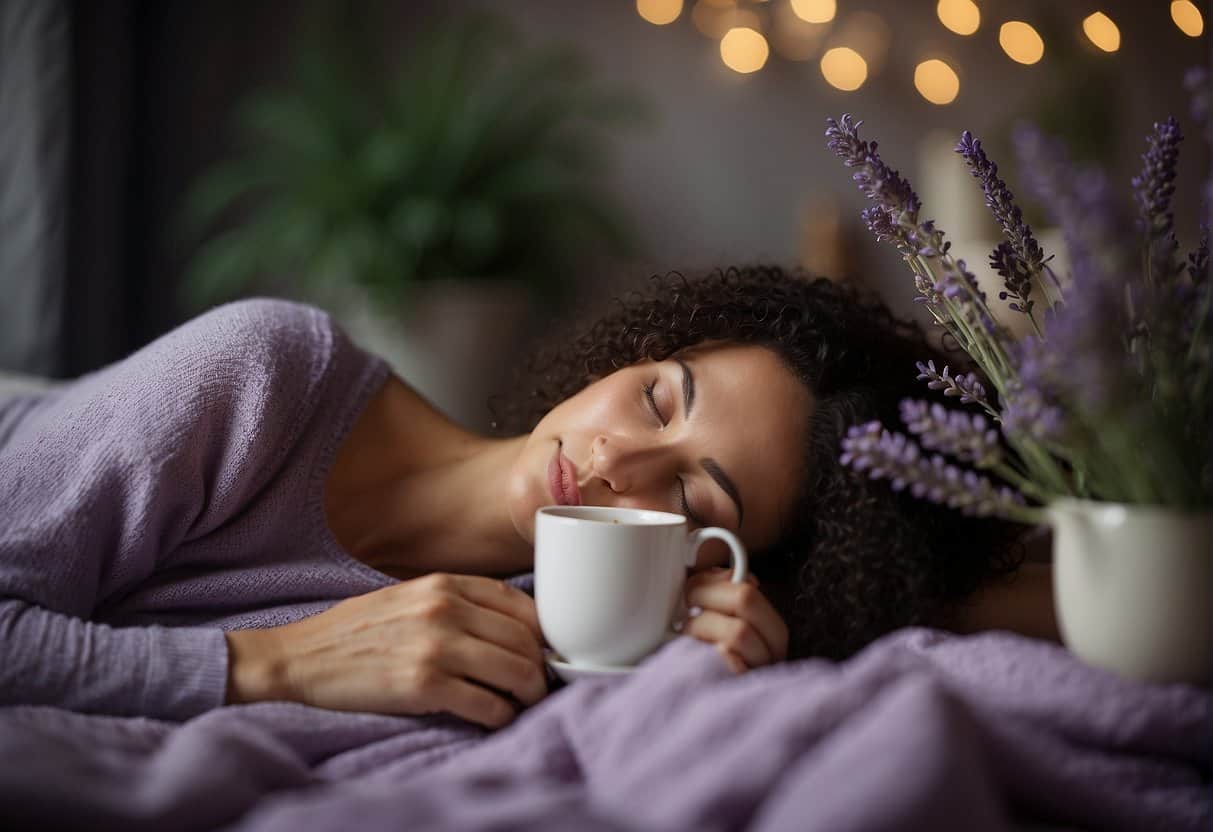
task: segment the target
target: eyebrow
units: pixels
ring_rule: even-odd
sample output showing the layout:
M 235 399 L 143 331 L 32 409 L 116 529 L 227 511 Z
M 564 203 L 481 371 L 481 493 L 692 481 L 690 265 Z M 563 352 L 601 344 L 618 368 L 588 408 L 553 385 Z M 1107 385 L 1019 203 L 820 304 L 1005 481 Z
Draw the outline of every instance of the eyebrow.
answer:
M 731 499 L 735 505 L 738 517 L 738 529 L 742 524 L 744 515 L 742 498 L 735 484 L 714 459 L 709 457 L 700 459 L 700 464 L 703 468 Z M 682 358 L 676 357 L 674 359 L 682 369 L 683 376 L 682 381 L 684 408 L 684 419 L 689 417 L 695 400 L 695 384 L 694 375 L 689 365 Z
M 682 385 L 684 404 L 684 418 L 689 417 L 693 405 L 695 394 L 695 384 L 693 374 L 688 364 L 680 357 L 673 358 L 679 365 L 683 372 L 682 381 Z

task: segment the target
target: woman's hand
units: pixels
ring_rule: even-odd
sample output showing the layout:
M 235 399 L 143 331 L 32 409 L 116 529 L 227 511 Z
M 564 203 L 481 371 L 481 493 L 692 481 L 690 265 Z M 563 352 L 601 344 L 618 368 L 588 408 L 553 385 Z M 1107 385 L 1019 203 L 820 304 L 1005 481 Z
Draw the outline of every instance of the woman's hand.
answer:
M 399 714 L 446 712 L 489 727 L 501 727 L 516 717 L 517 708 L 506 696 L 530 706 L 547 693 L 541 636 L 533 599 L 501 581 L 475 576 L 432 574 L 343 601 L 323 613 L 277 628 L 229 632 L 229 703 L 272 699 L 296 701 L 324 708 Z
M 788 628 L 772 604 L 759 590 L 757 580 L 752 575 L 744 582 L 736 584 L 731 582 L 732 569 L 712 568 L 695 573 L 688 578 L 684 595 L 690 612 L 680 632 L 715 645 L 730 669 L 737 673 L 786 659 L 788 644 Z

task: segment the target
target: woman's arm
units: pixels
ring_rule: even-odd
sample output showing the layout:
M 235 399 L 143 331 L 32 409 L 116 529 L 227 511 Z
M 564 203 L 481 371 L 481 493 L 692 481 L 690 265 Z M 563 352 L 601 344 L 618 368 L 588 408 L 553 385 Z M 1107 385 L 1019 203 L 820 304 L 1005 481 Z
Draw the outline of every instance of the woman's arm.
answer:
M 176 330 L 119 363 L 57 389 L 53 399 L 24 416 L 0 452 L 0 704 L 46 704 L 92 712 L 183 719 L 224 703 L 228 654 L 221 630 L 203 628 L 111 627 L 97 622 L 99 610 L 138 589 L 185 540 L 220 526 L 265 487 L 295 435 L 281 412 L 305 412 L 325 365 L 324 340 L 315 334 L 320 313 L 284 304 L 249 302 L 218 309 Z
M 532 705 L 546 694 L 542 639 L 533 600 L 519 589 L 486 577 L 435 573 L 343 601 L 326 612 L 276 628 L 228 632 L 230 659 L 226 701 L 236 703 L 273 699 L 296 701 L 324 708 L 399 714 L 450 713 L 495 729 L 514 719 L 519 705 Z
M 216 628 L 112 627 L 44 609 L 21 601 L 0 599 L 0 630 L 3 645 L 0 651 L 0 704 L 49 704 L 76 711 L 180 720 L 222 705 L 227 671 L 227 654 L 223 632 Z

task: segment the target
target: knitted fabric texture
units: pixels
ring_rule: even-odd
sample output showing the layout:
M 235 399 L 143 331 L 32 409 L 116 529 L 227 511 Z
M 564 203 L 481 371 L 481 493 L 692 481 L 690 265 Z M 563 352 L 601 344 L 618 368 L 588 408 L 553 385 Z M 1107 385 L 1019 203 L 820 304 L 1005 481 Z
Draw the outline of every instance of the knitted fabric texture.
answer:
M 50 704 L 78 711 L 181 720 L 224 704 L 227 676 L 226 629 L 277 626 L 320 611 L 344 598 L 389 585 L 392 579 L 354 560 L 340 548 L 328 529 L 323 510 L 323 485 L 338 444 L 388 373 L 384 362 L 357 349 L 322 311 L 285 301 L 251 300 L 220 307 L 178 328 L 120 362 L 52 390 L 0 403 L 0 704 Z

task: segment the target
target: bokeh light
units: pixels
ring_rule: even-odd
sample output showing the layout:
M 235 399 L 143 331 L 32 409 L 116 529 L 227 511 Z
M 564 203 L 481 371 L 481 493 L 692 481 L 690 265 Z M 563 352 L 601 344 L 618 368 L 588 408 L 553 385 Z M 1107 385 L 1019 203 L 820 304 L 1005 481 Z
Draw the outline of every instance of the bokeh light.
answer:
M 959 78 L 956 72 L 942 59 L 930 59 L 918 63 L 914 73 L 914 84 L 919 93 L 928 101 L 937 105 L 945 105 L 954 101 L 959 92 Z
M 1022 21 L 1008 21 L 1001 26 L 999 34 L 999 42 L 1005 53 L 1014 61 L 1024 64 L 1035 64 L 1043 58 L 1044 46 L 1042 38 L 1030 24 Z
M 1094 45 L 1105 52 L 1116 52 L 1120 46 L 1120 31 L 1114 22 L 1104 12 L 1098 11 L 1086 17 L 1082 23 L 1083 32 Z
M 831 21 L 836 13 L 836 0 L 791 0 L 790 4 L 794 13 L 803 20 L 810 23 L 823 23 Z
M 827 82 L 836 88 L 845 91 L 853 91 L 862 86 L 868 75 L 867 63 L 859 53 L 849 47 L 835 47 L 827 51 L 823 56 L 820 64 L 822 73 Z
M 875 75 L 883 65 L 892 37 L 892 33 L 888 24 L 877 14 L 867 11 L 855 11 L 835 23 L 835 31 L 830 38 L 828 46 L 844 46 L 853 50 L 865 60 L 867 75 Z
M 937 7 L 937 15 L 941 23 L 952 32 L 964 36 L 971 35 L 978 30 L 980 23 L 980 10 L 972 0 L 939 0 Z
M 636 0 L 637 13 L 646 21 L 655 25 L 664 25 L 674 22 L 680 16 L 683 5 L 682 0 Z
M 1203 31 L 1203 17 L 1198 7 L 1189 0 L 1174 0 L 1170 5 L 1171 16 L 1177 27 L 1187 35 L 1193 37 L 1199 37 Z
M 757 14 L 750 10 L 737 8 L 731 1 L 717 0 L 699 0 L 691 11 L 692 22 L 700 33 L 714 40 L 719 40 L 732 28 L 750 28 L 761 32 L 761 21 Z
M 795 14 L 789 3 L 772 4 L 772 25 L 768 35 L 773 51 L 785 59 L 796 61 L 809 61 L 817 55 L 825 35 L 831 28 L 829 24 L 808 23 Z
M 730 69 L 743 74 L 755 72 L 765 64 L 769 55 L 769 49 L 766 39 L 756 30 L 749 28 L 733 28 L 725 34 L 720 43 L 720 52 L 722 60 Z

